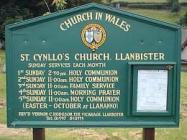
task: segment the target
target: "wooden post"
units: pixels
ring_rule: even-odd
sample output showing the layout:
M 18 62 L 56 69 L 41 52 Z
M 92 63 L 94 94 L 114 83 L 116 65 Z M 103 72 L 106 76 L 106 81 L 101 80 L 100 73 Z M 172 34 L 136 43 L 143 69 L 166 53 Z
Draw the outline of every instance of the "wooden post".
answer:
M 143 140 L 155 140 L 155 128 L 144 128 L 143 131 Z
M 33 128 L 33 140 L 45 140 L 45 129 L 43 128 Z

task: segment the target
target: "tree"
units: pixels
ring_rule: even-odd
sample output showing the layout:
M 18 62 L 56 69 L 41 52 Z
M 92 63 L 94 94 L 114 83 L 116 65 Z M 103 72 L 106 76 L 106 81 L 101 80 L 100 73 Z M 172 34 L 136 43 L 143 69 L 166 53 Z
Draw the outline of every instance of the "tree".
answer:
M 2 0 L 0 4 L 0 39 L 3 40 L 4 40 L 5 36 L 4 35 L 4 31 L 5 25 L 10 24 L 8 23 L 13 23 L 18 21 L 23 20 L 23 19 L 32 17 L 32 13 L 30 13 L 30 10 L 24 7 L 21 6 L 23 5 L 18 5 L 16 1 L 17 0 L 7 0 L 9 1 Z
M 61 10 L 65 9 L 67 3 L 66 0 L 53 0 L 52 4 L 56 6 L 57 10 Z
M 51 12 L 55 11 L 55 7 L 56 6 L 52 5 L 52 0 L 15 0 L 1 0 L 0 3 L 0 40 L 4 40 L 5 38 L 5 27 L 8 23 L 9 24 L 23 20 L 31 18 L 38 16 L 40 16 L 49 11 L 50 8 Z M 46 4 L 50 6 L 48 7 L 47 8 L 45 1 L 49 3 Z
M 102 0 L 0 0 L 0 40 L 4 40 L 5 38 L 5 34 L 4 30 L 6 25 L 12 23 L 23 20 L 39 16 L 43 15 L 48 12 L 49 13 L 51 13 L 55 11 L 62 10 L 66 8 L 69 8 L 92 2 L 102 3 Z
M 179 0 L 168 0 L 169 3 L 171 7 L 171 11 L 173 12 L 177 12 L 181 9 L 180 8 Z

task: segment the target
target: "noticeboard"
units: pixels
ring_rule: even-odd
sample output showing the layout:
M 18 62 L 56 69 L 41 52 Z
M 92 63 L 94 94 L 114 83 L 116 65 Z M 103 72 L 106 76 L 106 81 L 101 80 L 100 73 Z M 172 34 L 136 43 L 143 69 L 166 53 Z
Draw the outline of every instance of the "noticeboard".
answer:
M 90 4 L 37 18 L 6 26 L 7 85 L 7 123 L 9 127 L 93 127 L 170 127 L 178 126 L 179 120 L 179 97 L 180 65 L 180 27 L 127 12 L 118 10 L 114 8 L 96 4 Z

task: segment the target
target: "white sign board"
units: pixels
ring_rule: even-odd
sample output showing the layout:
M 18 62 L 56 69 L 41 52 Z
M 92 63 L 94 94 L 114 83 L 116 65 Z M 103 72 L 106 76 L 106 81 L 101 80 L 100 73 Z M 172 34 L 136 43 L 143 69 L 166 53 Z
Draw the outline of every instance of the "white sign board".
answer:
M 166 70 L 138 70 L 138 78 L 137 100 L 137 111 L 140 112 L 163 112 L 167 110 L 167 95 L 168 77 L 168 71 Z

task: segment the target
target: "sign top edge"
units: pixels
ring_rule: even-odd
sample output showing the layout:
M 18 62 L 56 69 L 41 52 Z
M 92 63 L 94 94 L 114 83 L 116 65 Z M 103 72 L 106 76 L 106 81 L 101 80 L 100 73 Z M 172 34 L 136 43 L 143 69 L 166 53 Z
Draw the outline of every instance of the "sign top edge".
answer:
M 124 10 L 118 9 L 113 7 L 100 4 L 94 3 L 90 3 L 88 4 L 84 4 L 86 5 L 79 6 L 72 8 L 59 11 L 52 13 L 48 14 L 50 15 L 40 16 L 33 18 L 21 21 L 11 24 L 6 25 L 6 30 L 11 30 L 15 28 L 21 27 L 26 25 L 30 25 L 31 24 L 40 22 L 46 20 L 69 14 L 70 13 L 77 12 L 82 10 L 91 9 L 100 9 L 100 10 L 113 12 L 118 14 L 123 15 L 144 21 L 154 24 L 163 26 L 176 30 L 178 30 L 182 27 L 179 25 L 170 23 L 148 17 L 137 14 Z

